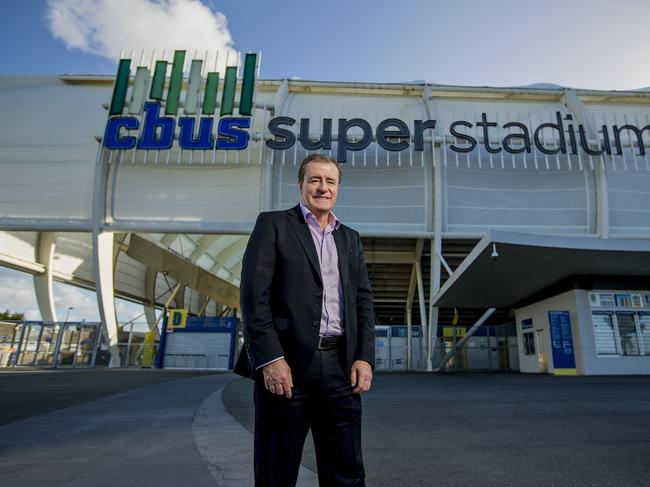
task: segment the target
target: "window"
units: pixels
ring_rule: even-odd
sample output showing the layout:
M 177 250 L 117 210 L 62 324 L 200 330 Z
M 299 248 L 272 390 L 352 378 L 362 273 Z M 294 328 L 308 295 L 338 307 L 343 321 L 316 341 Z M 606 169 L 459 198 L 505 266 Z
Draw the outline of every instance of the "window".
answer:
M 650 313 L 644 312 L 618 311 L 593 311 L 592 316 L 596 350 L 597 355 L 639 356 L 643 355 L 650 356 Z
M 650 356 L 650 313 L 639 313 L 639 323 L 640 337 L 643 347 L 645 356 Z
M 598 312 L 596 311 L 592 313 L 592 320 L 594 329 L 596 353 L 600 355 L 615 355 L 619 353 L 613 324 L 612 313 L 606 312 Z
M 618 325 L 622 354 L 628 356 L 636 356 L 640 355 L 640 351 L 639 342 L 636 330 L 635 319 L 634 313 L 621 313 L 617 312 L 616 317 Z
M 524 350 L 524 355 L 536 355 L 535 345 L 534 332 L 528 332 L 523 334 Z

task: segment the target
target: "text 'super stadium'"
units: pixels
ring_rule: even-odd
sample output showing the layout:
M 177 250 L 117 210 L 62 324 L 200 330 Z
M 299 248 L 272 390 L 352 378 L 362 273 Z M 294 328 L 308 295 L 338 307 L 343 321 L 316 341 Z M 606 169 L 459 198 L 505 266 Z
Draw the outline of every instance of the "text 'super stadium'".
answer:
M 214 361 L 204 348 L 222 346 L 186 324 L 201 317 L 237 317 L 241 258 L 258 212 L 297 204 L 297 165 L 310 152 L 332 155 L 344 165 L 336 216 L 361 233 L 376 303 L 378 368 L 392 370 L 482 369 L 561 374 L 650 374 L 650 91 L 587 91 L 546 85 L 512 88 L 445 86 L 419 82 L 399 84 L 259 79 L 259 55 L 247 54 L 227 68 L 178 50 L 170 61 L 152 58 L 147 65 L 121 58 L 116 76 L 0 76 L 0 265 L 32 274 L 42 322 L 3 328 L 4 365 L 37 364 L 47 332 L 58 353 L 66 344 L 67 325 L 55 314 L 53 280 L 96 290 L 102 323 L 85 339 L 77 323 L 77 355 L 86 339 L 93 364 L 104 342 L 112 365 L 127 364 L 130 353 L 142 364 L 148 341 L 128 350 L 119 345 L 123 325 L 116 322 L 115 296 L 143 304 L 150 338 L 163 352 L 167 331 L 158 340 L 157 308 L 176 308 L 168 328 L 178 330 L 158 364 L 190 368 L 229 368 L 236 349 L 234 338 Z M 236 325 L 215 319 L 216 326 L 232 332 Z

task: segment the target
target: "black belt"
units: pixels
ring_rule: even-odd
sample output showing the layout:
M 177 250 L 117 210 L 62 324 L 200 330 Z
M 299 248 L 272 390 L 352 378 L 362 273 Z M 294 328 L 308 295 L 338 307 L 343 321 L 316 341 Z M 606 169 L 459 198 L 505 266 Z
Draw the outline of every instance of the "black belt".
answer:
M 323 350 L 328 350 L 337 348 L 342 341 L 344 336 L 319 336 L 318 344 L 316 349 Z

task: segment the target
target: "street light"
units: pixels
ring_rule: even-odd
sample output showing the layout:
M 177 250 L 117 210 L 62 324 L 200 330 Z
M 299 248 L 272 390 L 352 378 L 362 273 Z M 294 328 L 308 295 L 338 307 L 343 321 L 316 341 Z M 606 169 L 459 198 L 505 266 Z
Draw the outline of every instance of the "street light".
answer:
M 69 307 L 68 306 L 67 311 L 66 317 L 64 321 L 67 322 L 68 322 L 68 320 L 71 310 L 75 309 L 73 308 L 75 307 Z

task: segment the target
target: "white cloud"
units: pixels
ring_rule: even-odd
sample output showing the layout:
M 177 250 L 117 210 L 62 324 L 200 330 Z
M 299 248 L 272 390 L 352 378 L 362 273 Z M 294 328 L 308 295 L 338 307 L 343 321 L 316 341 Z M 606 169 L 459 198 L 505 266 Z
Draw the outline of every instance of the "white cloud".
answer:
M 70 321 L 80 321 L 84 319 L 90 322 L 94 322 L 99 321 L 99 312 L 96 294 L 92 291 L 75 287 L 71 285 L 57 282 L 55 282 L 53 286 L 54 301 L 57 312 L 57 316 L 59 320 L 65 320 L 67 316 Z M 73 308 L 70 312 L 68 316 L 68 308 Z
M 33 277 L 29 274 L 2 267 L 0 267 L 0 311 L 8 310 L 14 312 L 24 313 L 27 320 L 41 320 L 41 315 L 39 311 L 34 290 Z M 53 286 L 54 298 L 58 319 L 64 320 L 70 307 L 69 319 L 73 321 L 85 320 L 89 322 L 99 322 L 99 312 L 96 294 L 92 291 L 76 287 L 65 283 L 55 282 Z M 136 322 L 145 322 L 142 305 L 133 303 L 117 298 L 115 304 L 118 322 L 123 323 L 136 317 Z
M 225 60 L 226 52 L 235 53 L 232 49 L 233 42 L 224 14 L 212 10 L 198 0 L 48 0 L 48 17 L 49 27 L 53 35 L 64 42 L 67 47 L 111 59 L 117 59 L 122 49 L 128 53 L 135 48 L 135 59 L 139 61 L 141 50 L 145 52 L 145 62 L 149 63 L 154 49 L 156 59 L 161 59 L 163 48 L 169 60 L 175 49 L 184 49 L 193 57 L 196 49 L 200 58 L 209 50 L 209 60 L 214 63 L 215 52 L 219 50 L 220 66 Z
M 117 298 L 115 300 L 115 308 L 118 322 L 121 323 L 127 322 L 133 320 L 137 323 L 143 323 L 147 321 L 144 315 L 144 309 L 142 305 Z
M 0 267 L 0 311 L 8 310 L 12 312 L 17 312 L 24 313 L 26 319 L 35 320 L 40 320 L 41 317 L 36 304 L 36 299 L 33 287 L 33 276 L 9 269 Z

